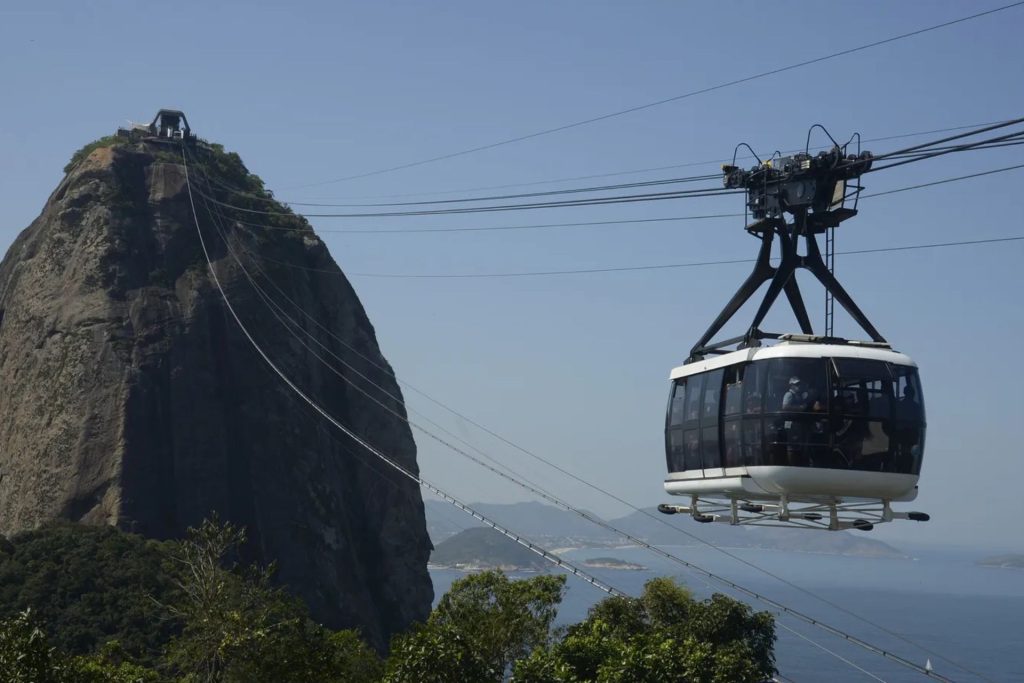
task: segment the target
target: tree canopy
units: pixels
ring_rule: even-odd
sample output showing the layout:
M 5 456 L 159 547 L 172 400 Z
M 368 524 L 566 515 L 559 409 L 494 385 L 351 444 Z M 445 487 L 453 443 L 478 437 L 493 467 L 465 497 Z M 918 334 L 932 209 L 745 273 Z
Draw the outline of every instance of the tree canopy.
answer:
M 611 597 L 593 606 L 584 621 L 560 629 L 553 627 L 565 588 L 565 576 L 543 574 L 517 581 L 496 570 L 469 575 L 454 582 L 426 621 L 395 637 L 384 661 L 353 631 L 332 631 L 311 620 L 303 603 L 273 584 L 273 567 L 239 566 L 237 559 L 245 530 L 212 518 L 180 541 L 153 542 L 110 528 L 56 524 L 0 542 L 0 680 L 24 683 L 294 683 L 499 683 L 510 678 L 519 683 L 757 683 L 775 674 L 773 617 L 721 594 L 699 601 L 669 578 L 650 580 L 639 597 Z

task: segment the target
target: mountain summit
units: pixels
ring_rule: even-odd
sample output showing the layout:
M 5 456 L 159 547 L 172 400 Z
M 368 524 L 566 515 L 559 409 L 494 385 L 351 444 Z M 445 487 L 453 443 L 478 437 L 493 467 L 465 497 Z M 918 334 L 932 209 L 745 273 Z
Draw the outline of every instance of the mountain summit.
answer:
M 419 488 L 339 432 L 307 406 L 264 364 L 231 316 L 209 272 L 199 239 L 180 145 L 108 137 L 78 152 L 39 216 L 16 240 L 0 265 L 0 534 L 16 533 L 55 518 L 113 525 L 154 538 L 178 537 L 213 513 L 248 528 L 250 560 L 277 563 L 277 577 L 308 603 L 314 617 L 334 628 L 359 626 L 370 641 L 382 648 L 391 634 L 428 615 L 433 593 L 426 567 L 430 551 Z M 288 378 L 339 421 L 408 470 L 417 471 L 415 447 L 396 382 L 358 297 L 309 224 L 273 199 L 237 157 L 217 145 L 188 144 L 188 172 L 199 226 L 225 294 L 255 339 Z M 252 217 L 214 203 L 213 199 L 280 214 Z

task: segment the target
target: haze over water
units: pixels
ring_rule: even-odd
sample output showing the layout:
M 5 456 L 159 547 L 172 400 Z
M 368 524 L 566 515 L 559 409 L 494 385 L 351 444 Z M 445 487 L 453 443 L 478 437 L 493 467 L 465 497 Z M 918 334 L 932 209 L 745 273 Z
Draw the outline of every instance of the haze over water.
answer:
M 992 680 L 1008 683 L 1024 682 L 1024 649 L 1011 645 L 1021 637 L 1024 611 L 1024 570 L 987 568 L 974 564 L 985 552 L 915 549 L 911 559 L 853 557 L 737 548 L 731 552 L 866 619 Z M 664 547 L 672 553 L 827 624 L 921 665 L 930 658 L 935 671 L 955 681 L 983 680 L 882 631 L 707 547 Z M 756 609 L 776 610 L 637 547 L 617 549 L 586 549 L 570 551 L 565 557 L 576 561 L 607 555 L 642 564 L 647 571 L 588 570 L 615 587 L 637 596 L 647 580 L 655 576 L 675 576 L 701 598 L 720 591 L 749 603 Z M 832 683 L 859 683 L 873 678 L 777 626 L 777 663 L 784 680 L 800 682 L 828 680 Z M 875 655 L 790 616 L 776 616 L 781 623 L 889 683 L 910 683 L 927 679 L 923 675 Z M 590 606 L 605 596 L 597 590 L 570 577 L 558 620 L 564 625 L 582 620 Z M 462 574 L 455 570 L 431 570 L 437 599 Z

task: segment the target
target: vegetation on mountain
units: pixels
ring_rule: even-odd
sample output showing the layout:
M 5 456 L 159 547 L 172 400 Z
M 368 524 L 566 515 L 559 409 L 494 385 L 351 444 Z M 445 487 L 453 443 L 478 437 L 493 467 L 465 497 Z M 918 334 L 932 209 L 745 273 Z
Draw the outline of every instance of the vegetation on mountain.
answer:
M 303 603 L 273 584 L 273 567 L 244 566 L 237 561 L 245 539 L 244 529 L 213 519 L 190 531 L 186 540 L 157 543 L 112 529 L 56 524 L 0 541 L 0 583 L 4 611 L 0 613 L 0 680 L 16 683 L 216 683 L 319 681 L 325 683 L 499 683 L 509 677 L 521 683 L 684 681 L 698 683 L 754 683 L 774 673 L 774 627 L 772 617 L 719 594 L 700 602 L 669 579 L 653 579 L 639 598 L 610 597 L 591 609 L 585 621 L 560 630 L 552 628 L 565 589 L 565 577 L 545 574 L 513 581 L 500 571 L 480 572 L 455 581 L 425 622 L 393 637 L 389 656 L 384 661 L 353 631 L 332 631 L 311 620 Z
M 69 161 L 63 168 L 63 172 L 67 174 L 92 153 L 96 149 L 111 147 L 115 145 L 124 143 L 125 139 L 114 135 L 110 135 L 95 140 L 83 146 L 74 153 Z
M 169 545 L 107 527 L 96 527 L 62 523 L 54 523 L 17 536 L 10 542 L 0 545 L 0 619 L 16 617 L 22 610 L 31 609 L 32 622 L 49 634 L 52 645 L 73 655 L 95 652 L 105 642 L 117 640 L 125 653 L 147 664 L 155 663 L 163 647 L 179 630 L 178 623 L 170 619 L 162 606 L 176 601 L 175 568 L 170 565 L 167 553 Z

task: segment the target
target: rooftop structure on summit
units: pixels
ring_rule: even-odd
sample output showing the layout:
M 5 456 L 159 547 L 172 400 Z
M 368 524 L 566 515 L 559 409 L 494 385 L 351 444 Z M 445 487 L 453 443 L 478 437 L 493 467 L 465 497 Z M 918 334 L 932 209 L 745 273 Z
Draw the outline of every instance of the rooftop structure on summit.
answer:
M 191 143 L 196 139 L 191 130 L 184 112 L 178 110 L 160 109 L 150 124 L 133 124 L 128 128 L 119 128 L 116 136 L 140 140 L 147 140 L 159 142 L 167 141 Z

